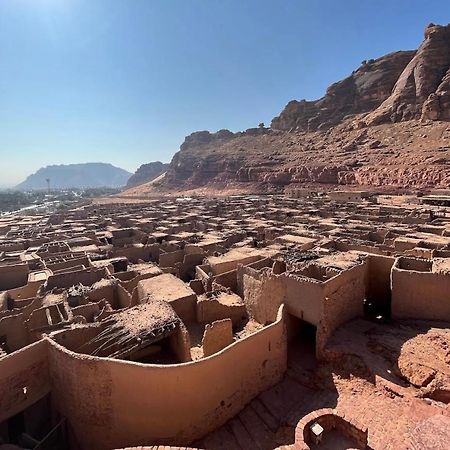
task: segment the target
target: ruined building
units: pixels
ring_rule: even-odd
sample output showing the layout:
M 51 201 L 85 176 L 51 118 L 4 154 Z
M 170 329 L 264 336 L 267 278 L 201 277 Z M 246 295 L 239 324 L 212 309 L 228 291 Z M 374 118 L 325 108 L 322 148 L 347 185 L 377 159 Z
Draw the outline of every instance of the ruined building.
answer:
M 450 216 L 445 207 L 422 204 L 414 198 L 401 202 L 360 192 L 339 192 L 313 197 L 305 192 L 292 192 L 290 196 L 245 196 L 220 199 L 186 198 L 123 204 L 101 203 L 47 216 L 8 216 L 0 219 L 0 449 L 27 448 L 110 449 L 159 446 L 206 449 L 326 449 L 330 448 L 387 449 L 446 449 L 450 440 Z

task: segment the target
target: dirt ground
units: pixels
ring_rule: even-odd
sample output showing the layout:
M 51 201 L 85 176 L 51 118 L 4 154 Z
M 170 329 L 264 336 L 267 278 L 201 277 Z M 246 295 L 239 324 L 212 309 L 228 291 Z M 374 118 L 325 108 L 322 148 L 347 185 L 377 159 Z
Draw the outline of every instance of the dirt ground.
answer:
M 259 395 L 237 416 L 196 444 L 199 448 L 231 450 L 251 448 L 269 450 L 280 447 L 290 449 L 294 441 L 295 428 L 300 419 L 310 412 L 322 408 L 336 408 L 338 412 L 367 426 L 369 431 L 368 439 L 369 447 L 374 450 L 446 450 L 450 441 L 450 408 L 447 398 L 440 391 L 439 400 L 433 399 L 433 395 L 429 389 L 435 379 L 439 379 L 441 391 L 443 385 L 448 386 L 449 377 L 447 361 L 450 342 L 450 325 L 431 322 L 400 322 L 385 324 L 359 319 L 342 326 L 335 334 L 328 345 L 328 350 L 338 355 L 334 362 L 320 363 L 316 361 L 313 344 L 298 338 L 289 346 L 288 370 L 283 380 L 273 388 Z M 421 387 L 409 382 L 407 369 L 412 365 L 430 368 L 435 375 Z

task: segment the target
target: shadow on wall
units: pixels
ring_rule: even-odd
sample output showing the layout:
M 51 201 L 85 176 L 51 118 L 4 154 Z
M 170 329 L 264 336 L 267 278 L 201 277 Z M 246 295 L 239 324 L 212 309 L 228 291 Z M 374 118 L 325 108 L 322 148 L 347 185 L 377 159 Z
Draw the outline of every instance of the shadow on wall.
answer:
M 274 323 L 232 344 L 216 354 L 198 361 L 170 366 L 147 365 L 76 354 L 48 339 L 50 376 L 52 383 L 52 393 L 57 410 L 67 418 L 83 448 L 102 449 L 156 442 L 160 444 L 185 445 L 211 432 L 237 413 L 259 393 L 279 382 L 285 372 L 287 363 L 287 346 L 282 306 Z

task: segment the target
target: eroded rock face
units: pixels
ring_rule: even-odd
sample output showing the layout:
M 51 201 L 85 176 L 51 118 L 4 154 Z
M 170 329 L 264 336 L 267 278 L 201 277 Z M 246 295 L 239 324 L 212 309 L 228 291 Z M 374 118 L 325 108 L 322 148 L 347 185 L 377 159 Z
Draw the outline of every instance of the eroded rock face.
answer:
M 389 122 L 395 122 L 421 118 L 435 120 L 448 120 L 450 113 L 448 109 L 450 102 L 450 25 L 442 26 L 431 24 L 425 29 L 425 39 L 414 56 L 401 74 L 390 96 L 372 113 L 367 116 L 366 123 L 370 125 Z
M 180 147 L 180 151 L 175 154 L 170 164 L 170 168 L 166 176 L 166 182 L 176 184 L 189 180 L 190 184 L 201 185 L 206 183 L 211 179 L 221 175 L 222 179 L 227 179 L 234 176 L 241 166 L 245 158 L 245 148 L 236 156 L 230 155 L 224 159 L 222 151 L 216 153 L 216 149 L 221 149 L 229 144 L 232 146 L 232 141 L 239 137 L 250 138 L 264 135 L 270 132 L 268 128 L 260 127 L 249 129 L 243 132 L 234 133 L 225 129 L 212 133 L 208 131 L 203 131 L 195 132 L 186 137 L 184 141 Z
M 401 51 L 386 55 L 376 60 L 364 61 L 362 65 L 347 78 L 332 85 L 328 89 L 325 96 L 318 101 L 294 100 L 289 102 L 280 115 L 272 120 L 271 127 L 275 129 L 288 130 L 297 128 L 307 130 L 327 128 L 341 121 L 347 116 L 371 111 L 389 97 L 396 81 L 406 66 L 414 56 L 415 51 Z
M 439 120 L 450 121 L 450 68 L 435 92 L 430 94 L 423 104 L 421 116 L 422 120 Z
M 164 164 L 159 161 L 150 163 L 141 165 L 137 170 L 130 178 L 127 184 L 127 188 L 135 187 L 153 180 L 167 170 L 170 164 Z
M 450 120 L 450 25 L 442 26 L 430 25 L 425 31 L 425 40 L 417 51 L 402 51 L 389 54 L 376 60 L 366 61 L 347 78 L 330 86 L 324 97 L 316 101 L 291 101 L 267 130 L 262 123 L 259 127 L 236 133 L 223 129 L 215 133 L 200 131 L 187 136 L 180 149 L 174 156 L 165 177 L 156 188 L 163 191 L 195 189 L 199 187 L 206 189 L 215 184 L 223 186 L 248 183 L 250 191 L 258 188 L 281 192 L 286 186 L 316 183 L 323 184 L 410 188 L 447 188 L 450 184 L 450 124 L 445 122 Z

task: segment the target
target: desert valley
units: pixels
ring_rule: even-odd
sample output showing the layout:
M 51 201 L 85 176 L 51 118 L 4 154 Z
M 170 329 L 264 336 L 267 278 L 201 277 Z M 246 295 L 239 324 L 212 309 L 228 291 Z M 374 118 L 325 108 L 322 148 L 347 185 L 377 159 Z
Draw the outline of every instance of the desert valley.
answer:
M 0 450 L 29 449 L 76 449 L 333 450 L 356 449 L 389 450 L 447 450 L 450 442 L 450 25 L 428 25 L 419 49 L 390 53 L 379 58 L 366 60 L 348 77 L 331 85 L 319 101 L 291 100 L 272 122 L 242 131 L 197 131 L 187 136 L 170 163 L 149 162 L 132 174 L 113 166 L 101 166 L 106 182 L 82 166 L 48 166 L 27 179 L 22 189 L 44 189 L 44 197 L 55 195 L 52 190 L 84 186 L 118 188 L 111 195 L 76 198 L 65 208 L 13 211 L 0 217 Z

